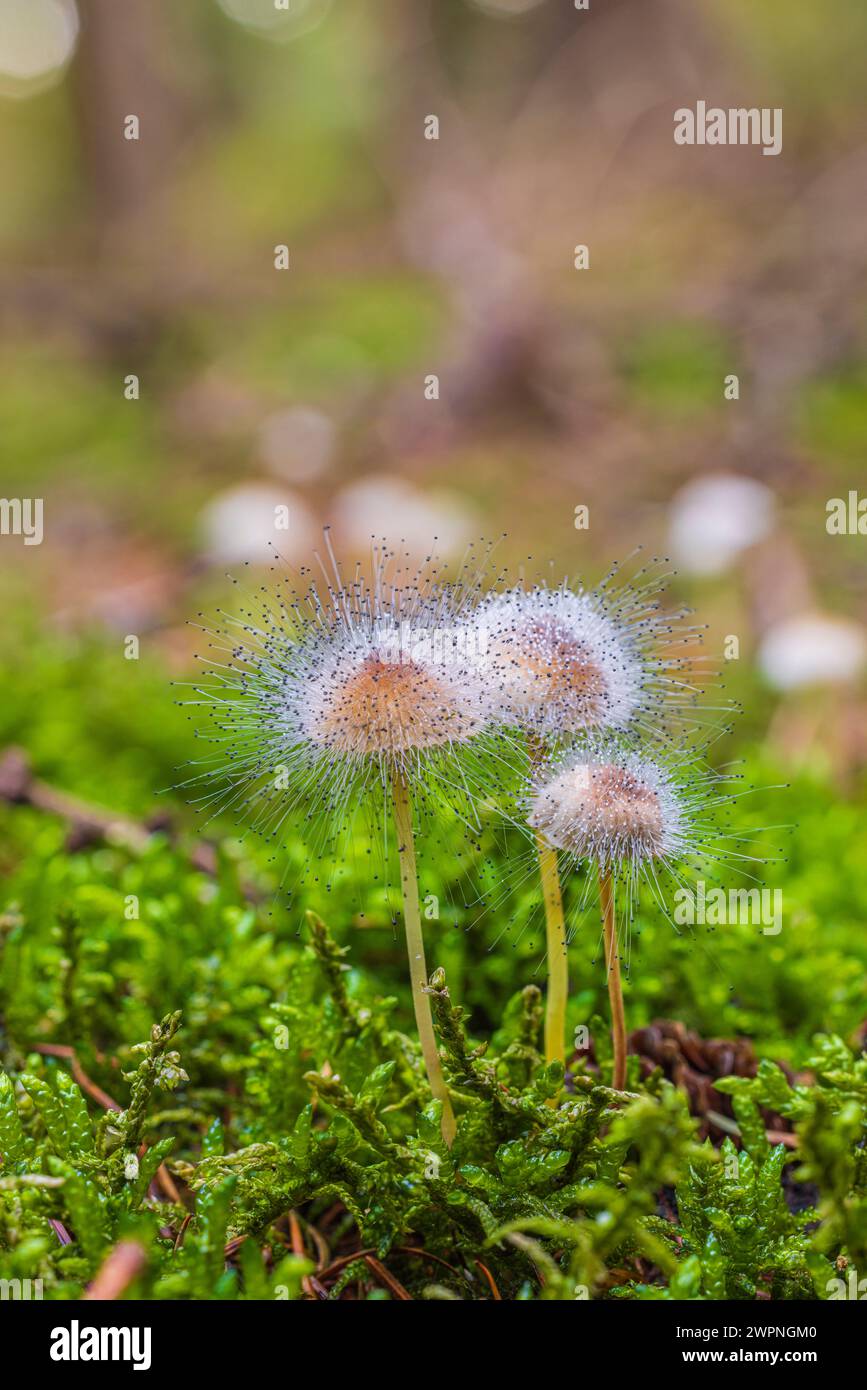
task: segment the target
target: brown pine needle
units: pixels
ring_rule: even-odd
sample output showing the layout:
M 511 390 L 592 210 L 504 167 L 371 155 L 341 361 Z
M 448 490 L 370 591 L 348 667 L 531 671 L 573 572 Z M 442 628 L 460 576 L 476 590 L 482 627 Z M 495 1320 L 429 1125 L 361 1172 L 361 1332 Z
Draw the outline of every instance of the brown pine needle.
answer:
M 500 1293 L 497 1285 L 491 1272 L 482 1261 L 476 1259 L 475 1263 L 484 1275 L 491 1289 L 494 1301 L 502 1301 L 502 1297 Z
M 386 1268 L 375 1256 L 369 1254 L 364 1257 L 365 1261 L 377 1280 L 381 1284 L 400 1301 L 414 1301 L 411 1296 L 401 1283 Z
M 82 1296 L 83 1301 L 112 1301 L 118 1299 L 125 1292 L 147 1265 L 148 1261 L 147 1251 L 136 1241 L 126 1240 L 118 1243 L 109 1253 L 86 1292 Z

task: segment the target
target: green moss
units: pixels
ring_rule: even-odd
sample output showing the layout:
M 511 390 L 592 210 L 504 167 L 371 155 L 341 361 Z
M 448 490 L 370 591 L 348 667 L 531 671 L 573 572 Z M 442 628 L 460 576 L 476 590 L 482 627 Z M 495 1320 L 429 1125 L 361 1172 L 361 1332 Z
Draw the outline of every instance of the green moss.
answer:
M 633 337 L 623 355 L 623 371 L 632 399 L 641 408 L 683 421 L 723 407 L 724 378 L 729 373 L 738 372 L 738 367 L 722 338 L 714 336 L 705 325 L 685 322 L 664 324 Z
M 491 1278 L 504 1299 L 667 1298 L 825 1297 L 836 1260 L 867 1261 L 864 1064 L 847 1046 L 862 1022 L 867 892 L 857 857 L 864 793 L 845 798 L 816 776 L 797 781 L 786 794 L 787 864 L 769 868 L 768 884 L 783 886 L 783 933 L 773 938 L 745 925 L 683 935 L 645 907 L 636 914 L 627 1004 L 631 1026 L 673 1016 L 707 1036 L 750 1036 L 763 1062 L 755 1079 L 719 1082 L 733 1100 L 738 1132 L 721 1153 L 699 1144 L 681 1092 L 634 1067 L 623 1097 L 579 1063 L 564 1094 L 558 1068 L 546 1068 L 539 1053 L 541 912 L 525 845 L 492 826 L 470 841 L 459 826 L 441 825 L 421 847 L 422 893 L 439 899 L 439 916 L 426 922 L 434 1007 L 459 1127 L 454 1149 L 444 1149 L 413 1031 L 399 928 L 393 924 L 395 865 L 372 883 L 362 838 L 338 874 L 304 877 L 306 848 L 291 825 L 279 856 L 215 824 L 212 870 L 196 867 L 196 825 L 173 801 L 154 797 L 189 751 L 189 735 L 153 662 L 126 663 L 104 646 L 30 642 L 27 663 L 12 663 L 2 738 L 27 744 L 39 776 L 139 818 L 168 805 L 176 822 L 137 848 L 106 842 L 70 853 L 58 818 L 22 805 L 0 807 L 0 858 L 5 872 L 0 918 L 0 1278 L 43 1278 L 46 1298 L 75 1298 L 122 1239 L 146 1252 L 126 1295 L 150 1298 L 297 1298 L 327 1259 L 338 1263 L 323 1285 L 333 1297 L 394 1297 L 360 1251 L 369 1251 L 413 1298 L 491 1298 Z M 596 957 L 597 923 L 580 912 L 581 877 L 565 886 L 572 927 L 570 1026 L 587 1023 L 605 1076 L 605 976 Z M 764 1137 L 774 1114 L 794 1125 L 799 1147 L 781 1152 Z M 773 786 L 781 774 L 746 744 L 747 778 Z M 755 825 L 780 821 L 779 794 L 768 790 L 749 812 Z M 784 1197 L 795 1182 L 815 1212 L 792 1212 Z M 792 1086 L 773 1059 L 790 1062 L 815 1079 Z M 278 892 L 282 873 L 298 888 L 288 906 Z

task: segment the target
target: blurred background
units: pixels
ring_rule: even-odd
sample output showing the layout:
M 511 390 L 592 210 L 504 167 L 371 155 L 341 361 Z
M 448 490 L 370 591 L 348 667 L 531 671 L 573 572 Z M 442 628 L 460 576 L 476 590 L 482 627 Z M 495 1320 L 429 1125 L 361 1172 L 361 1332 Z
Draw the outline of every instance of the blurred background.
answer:
M 185 620 L 226 597 L 226 571 L 267 562 L 270 540 L 293 565 L 307 563 L 327 522 L 340 555 L 353 560 L 380 534 L 457 562 L 469 540 L 506 534 L 496 553 L 502 564 L 594 579 L 637 546 L 673 558 L 675 597 L 694 605 L 745 713 L 738 739 L 773 777 L 795 771 L 851 800 L 842 836 L 854 855 L 867 739 L 863 714 L 867 536 L 828 534 L 826 503 L 863 486 L 867 401 L 867 92 L 863 76 L 867 12 L 862 0 L 705 0 L 593 0 L 585 12 L 562 0 L 291 0 L 287 11 L 266 0 L 0 0 L 0 431 L 3 496 L 44 499 L 44 543 L 0 537 L 4 678 L 1 747 L 17 744 L 50 784 L 143 816 L 187 747 L 186 725 L 166 694 L 166 677 L 191 670 L 195 639 Z M 783 150 L 674 145 L 673 111 L 696 104 L 783 108 Z M 277 505 L 289 506 L 289 531 L 273 532 Z M 126 636 L 140 638 L 140 660 L 123 660 Z M 589 268 L 576 269 L 576 246 L 587 246 Z M 7 766 L 6 799 L 21 794 Z
M 829 16 L 807 1 L 600 0 L 584 13 L 565 0 L 293 0 L 285 11 L 269 0 L 0 0 L 0 139 L 6 186 L 0 209 L 0 420 L 4 494 L 44 497 L 46 538 L 43 547 L 0 546 L 4 585 L 19 585 L 49 623 L 151 633 L 169 650 L 207 572 L 256 558 L 274 536 L 274 505 L 290 505 L 290 530 L 277 538 L 290 563 L 306 560 L 328 521 L 344 554 L 364 553 L 373 532 L 457 556 L 471 538 L 509 533 L 498 555 L 591 575 L 638 544 L 673 553 L 707 611 L 723 601 L 703 575 L 741 570 L 748 613 L 723 608 L 722 629 L 740 634 L 742 659 L 772 623 L 819 605 L 864 620 L 863 538 L 827 535 L 825 503 L 863 478 L 867 127 L 863 66 L 867 13 L 859 0 L 838 0 Z M 674 145 L 673 110 L 702 98 L 710 104 L 783 107 L 783 152 Z M 723 473 L 762 484 L 693 494 L 683 485 Z M 724 398 L 727 375 L 739 377 L 739 400 Z M 588 247 L 589 269 L 574 268 L 576 245 Z M 286 245 L 289 270 L 275 270 L 275 247 Z M 589 507 L 589 527 L 575 530 L 575 507 Z M 139 118 L 139 139 L 124 139 L 129 115 Z M 439 400 L 424 394 L 431 373 L 439 379 Z

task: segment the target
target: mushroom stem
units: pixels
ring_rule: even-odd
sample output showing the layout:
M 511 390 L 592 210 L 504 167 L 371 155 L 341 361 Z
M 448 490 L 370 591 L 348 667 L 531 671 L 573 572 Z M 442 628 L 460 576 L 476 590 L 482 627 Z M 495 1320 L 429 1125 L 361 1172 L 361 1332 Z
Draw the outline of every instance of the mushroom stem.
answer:
M 568 948 L 556 851 L 549 844 L 541 832 L 537 831 L 535 837 L 543 894 L 546 924 L 546 947 L 548 974 L 544 1036 L 546 1062 L 559 1061 L 565 1065 L 566 1010 L 568 997 Z M 545 751 L 542 742 L 535 735 L 528 735 L 527 746 L 531 766 L 537 770 L 543 762 Z
M 456 1122 L 441 1065 L 432 1018 L 420 914 L 411 799 L 406 780 L 396 771 L 392 781 L 394 816 L 398 842 L 405 929 L 413 1004 L 426 1072 L 433 1096 L 442 1103 L 441 1131 L 445 1142 L 451 1148 L 456 1132 Z
M 614 893 L 611 872 L 609 866 L 599 865 L 600 899 L 603 921 L 607 981 L 611 1013 L 613 1060 L 613 1076 L 612 1085 L 615 1090 L 625 1089 L 627 1040 L 614 905 Z
M 537 832 L 536 840 L 545 908 L 548 979 L 545 1020 L 545 1054 L 547 1063 L 557 1060 L 565 1064 L 565 1033 L 568 990 L 568 961 L 567 942 L 556 851 L 550 847 L 542 834 Z

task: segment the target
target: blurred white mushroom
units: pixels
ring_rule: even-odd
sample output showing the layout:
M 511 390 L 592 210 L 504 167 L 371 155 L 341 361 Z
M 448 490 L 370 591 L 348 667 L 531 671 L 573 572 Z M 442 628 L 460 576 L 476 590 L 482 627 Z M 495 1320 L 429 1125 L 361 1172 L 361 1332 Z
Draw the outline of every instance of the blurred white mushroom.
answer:
M 333 457 L 336 443 L 336 430 L 333 421 L 321 411 L 305 407 L 293 407 L 270 414 L 262 423 L 259 433 L 259 451 L 262 463 L 274 474 L 292 483 L 305 483 L 315 480 L 327 472 Z
M 230 489 L 212 498 L 203 509 L 200 520 L 204 551 L 209 561 L 219 564 L 266 563 L 277 553 L 290 564 L 305 562 L 322 535 L 306 503 L 295 493 L 266 484 L 250 483 Z
M 402 540 L 413 555 L 422 556 L 434 549 L 442 557 L 459 555 L 475 533 L 473 518 L 460 498 L 448 493 L 424 493 L 402 478 L 389 475 L 371 475 L 344 488 L 338 496 L 333 509 L 334 526 L 343 548 L 366 551 L 372 537 L 387 537 L 393 545 Z
M 810 685 L 845 683 L 854 680 L 862 670 L 867 656 L 867 634 L 860 625 L 850 620 L 820 613 L 803 613 L 774 624 L 765 634 L 758 651 L 758 664 L 767 681 L 779 690 L 791 690 Z
M 44 89 L 57 81 L 74 53 L 79 33 L 79 16 L 74 0 L 0 0 L 0 96 L 28 96 Z
M 735 474 L 717 473 L 692 480 L 677 492 L 672 502 L 669 524 L 669 537 L 673 558 L 684 571 L 699 575 L 712 575 L 724 572 L 739 554 L 755 544 L 770 532 L 774 521 L 774 498 L 770 489 L 756 480 Z

